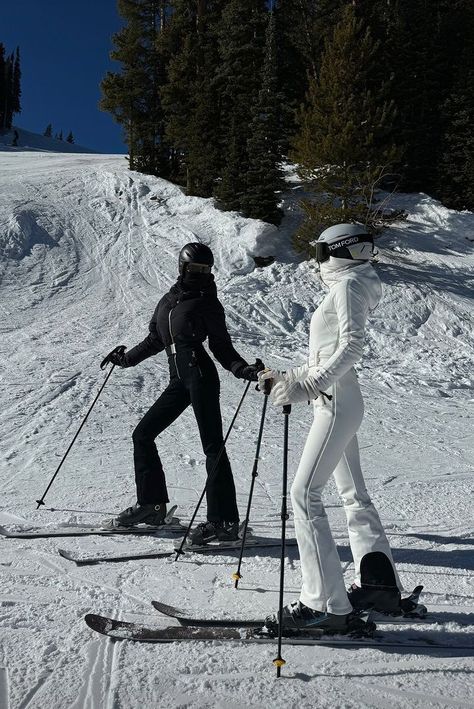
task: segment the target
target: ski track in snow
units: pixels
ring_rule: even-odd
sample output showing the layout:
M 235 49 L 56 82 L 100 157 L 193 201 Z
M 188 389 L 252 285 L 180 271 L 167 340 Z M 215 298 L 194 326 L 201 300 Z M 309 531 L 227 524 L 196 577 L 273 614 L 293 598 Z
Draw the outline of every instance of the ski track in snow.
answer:
M 91 633 L 83 621 L 84 613 L 97 612 L 159 626 L 171 623 L 150 608 L 151 598 L 211 615 L 263 615 L 277 607 L 279 548 L 255 550 L 245 554 L 239 591 L 232 588 L 238 553 L 230 552 L 174 562 L 173 558 L 78 568 L 57 554 L 57 548 L 120 553 L 169 548 L 170 540 L 145 538 L 0 539 L 0 709 L 133 709 L 138 706 L 203 707 L 265 707 L 472 707 L 472 653 L 454 650 L 472 637 L 471 626 L 459 622 L 459 612 L 472 624 L 474 612 L 474 529 L 472 523 L 473 424 L 473 214 L 450 211 L 425 195 L 398 195 L 395 202 L 409 212 L 408 220 L 381 237 L 378 271 L 384 284 L 384 298 L 370 319 L 365 360 L 358 370 L 367 409 L 359 440 L 367 484 L 385 524 L 406 589 L 425 584 L 424 602 L 445 615 L 445 625 L 383 628 L 401 638 L 419 634 L 452 644 L 452 650 L 386 652 L 372 648 L 348 649 L 285 647 L 282 679 L 276 682 L 272 661 L 277 648 L 194 643 L 152 646 L 115 643 Z M 297 218 L 294 190 L 285 199 L 287 215 L 280 229 L 214 209 L 211 200 L 187 197 L 169 182 L 128 171 L 123 156 L 0 151 L 0 299 L 2 430 L 0 524 L 92 524 L 129 504 L 134 498 L 130 436 L 134 426 L 168 381 L 164 354 L 130 370 L 115 371 L 45 501 L 58 511 L 36 510 L 36 504 L 106 375 L 97 367 L 105 353 L 118 344 L 132 346 L 146 335 L 148 322 L 158 298 L 175 280 L 178 248 L 189 241 L 201 238 L 215 250 L 217 283 L 235 345 L 249 361 L 260 355 L 269 365 L 284 368 L 304 361 L 310 317 L 323 292 L 312 266 L 293 255 L 287 243 Z M 204 459 L 192 414 L 188 411 L 158 438 L 172 497 L 183 520 L 189 519 L 204 484 Z M 278 537 L 281 486 L 282 415 L 269 406 L 250 522 L 256 533 Z M 262 402 L 251 386 L 228 447 L 236 478 L 241 515 L 246 506 Z M 353 570 L 342 507 L 333 483 L 328 484 L 325 500 L 348 584 Z M 295 405 L 290 420 L 290 470 L 294 473 L 311 417 L 311 408 Z M 245 384 L 221 370 L 224 427 L 231 419 Z M 297 599 L 300 583 L 297 549 L 290 548 L 286 560 L 286 599 Z M 264 269 L 256 269 L 251 256 L 277 253 L 281 260 Z M 295 534 L 290 517 L 288 535 Z

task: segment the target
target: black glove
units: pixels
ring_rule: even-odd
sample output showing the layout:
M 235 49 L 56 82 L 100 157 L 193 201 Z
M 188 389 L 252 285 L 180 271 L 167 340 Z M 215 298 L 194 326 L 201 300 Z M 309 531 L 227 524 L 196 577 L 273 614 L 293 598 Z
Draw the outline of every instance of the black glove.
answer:
M 126 362 L 126 357 L 125 353 L 126 347 L 122 345 L 117 347 L 108 354 L 103 360 L 100 366 L 101 369 L 104 369 L 106 365 L 110 363 L 116 366 L 123 367 L 130 366 Z
M 260 359 L 257 359 L 255 363 L 251 365 L 241 365 L 243 366 L 236 371 L 236 377 L 244 379 L 248 381 L 258 381 L 258 372 L 262 371 L 266 367 Z
M 119 367 L 126 367 L 127 365 L 125 362 L 125 357 L 126 357 L 125 353 L 121 353 L 115 352 L 110 355 L 109 360 L 110 363 Z

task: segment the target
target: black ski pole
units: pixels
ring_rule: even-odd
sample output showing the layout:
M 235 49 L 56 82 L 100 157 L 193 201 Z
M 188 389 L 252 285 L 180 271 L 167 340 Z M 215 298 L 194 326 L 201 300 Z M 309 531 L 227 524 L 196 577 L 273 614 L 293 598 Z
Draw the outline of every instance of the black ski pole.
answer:
M 248 381 L 244 391 L 229 427 L 212 469 L 208 476 L 203 490 L 181 542 L 179 548 L 176 553 L 175 562 L 179 559 L 180 555 L 186 553 L 182 550 L 184 546 L 198 511 L 201 505 L 208 486 L 216 472 L 220 458 L 225 448 L 226 443 L 246 395 L 252 381 Z
M 252 501 L 255 482 L 258 475 L 258 466 L 261 443 L 262 439 L 268 399 L 271 388 L 271 384 L 269 380 L 265 380 L 263 390 L 264 394 L 264 399 L 257 442 L 256 450 L 253 468 L 245 521 L 244 522 L 240 552 L 237 571 L 231 576 L 235 582 L 234 587 L 237 590 L 239 581 L 242 577 L 240 572 L 241 568 L 242 560 L 246 539 Z
M 85 417 L 66 451 L 48 485 L 41 498 L 36 500 L 38 509 L 45 504 L 44 500 L 49 490 L 74 444 L 79 434 L 87 420 L 91 412 L 113 371 L 115 367 L 113 364 L 89 409 Z M 100 368 L 103 369 L 109 363 L 109 359 L 112 354 L 123 354 L 125 351 L 125 346 L 118 346 L 107 355 L 101 363 Z
M 285 417 L 284 422 L 283 468 L 282 496 L 281 513 L 281 547 L 280 570 L 279 606 L 278 623 L 278 655 L 272 662 L 277 668 L 277 678 L 281 677 L 281 667 L 287 664 L 281 655 L 283 618 L 284 575 L 285 553 L 286 527 L 286 522 L 288 518 L 287 507 L 287 490 L 288 468 L 288 444 L 289 416 L 291 412 L 291 406 L 287 405 L 283 407 L 283 413 Z

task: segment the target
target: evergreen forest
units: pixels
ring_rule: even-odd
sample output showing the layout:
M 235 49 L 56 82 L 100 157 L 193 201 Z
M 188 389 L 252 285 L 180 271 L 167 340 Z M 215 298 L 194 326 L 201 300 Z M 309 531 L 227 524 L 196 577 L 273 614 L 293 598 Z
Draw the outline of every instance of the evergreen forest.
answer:
M 114 37 L 113 59 L 119 63 L 117 72 L 110 72 L 103 78 L 101 108 L 109 112 L 123 127 L 132 169 L 166 178 L 182 186 L 187 194 L 214 198 L 219 207 L 278 224 L 285 163 L 294 162 L 310 196 L 302 204 L 307 218 L 296 240 L 303 250 L 314 229 L 338 221 L 364 220 L 373 229 L 398 216 L 376 202 L 380 190 L 422 191 L 436 197 L 449 207 L 474 210 L 474 146 L 471 122 L 474 111 L 474 6 L 471 0 L 273 0 L 116 0 L 123 28 Z

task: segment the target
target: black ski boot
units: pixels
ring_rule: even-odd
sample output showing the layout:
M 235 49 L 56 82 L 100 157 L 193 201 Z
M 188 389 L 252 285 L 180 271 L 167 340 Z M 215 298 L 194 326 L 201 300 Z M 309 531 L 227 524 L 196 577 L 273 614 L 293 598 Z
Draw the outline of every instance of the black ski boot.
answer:
M 236 541 L 239 537 L 239 521 L 231 522 L 224 521 L 216 522 L 209 521 L 198 524 L 194 530 L 192 530 L 189 536 L 189 546 L 199 546 L 204 545 L 212 541 L 216 540 L 224 542 L 227 541 Z
M 419 599 L 424 586 L 418 585 L 420 586 L 415 587 L 410 595 L 401 599 L 401 608 L 404 616 L 410 618 L 410 617 L 419 618 L 425 618 L 428 613 L 428 608 L 424 605 L 419 603 Z
M 348 590 L 348 597 L 351 604 L 355 610 L 373 610 L 384 613 L 392 613 L 401 612 L 401 595 L 398 587 L 370 586 L 364 584 L 360 587 L 353 583 Z
M 362 558 L 360 567 L 361 583 L 360 587 L 354 584 L 348 589 L 349 600 L 355 610 L 372 610 L 383 613 L 392 614 L 402 614 L 401 607 L 401 595 L 396 583 L 395 573 L 390 559 L 383 552 L 370 552 Z
M 318 611 L 308 607 L 300 601 L 294 601 L 283 608 L 282 634 L 286 636 L 296 635 L 308 631 L 320 631 L 324 634 L 346 634 L 364 636 L 372 635 L 376 627 L 374 623 L 363 620 L 358 613 L 354 612 L 343 615 L 336 615 L 331 613 Z M 265 626 L 271 635 L 278 634 L 279 613 L 268 616 L 265 620 Z
M 132 507 L 127 508 L 116 517 L 103 522 L 102 527 L 106 529 L 108 528 L 113 529 L 123 527 L 129 527 L 140 524 L 145 524 L 155 526 L 160 526 L 166 524 L 166 503 L 140 505 L 137 501 Z

